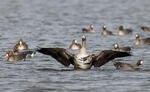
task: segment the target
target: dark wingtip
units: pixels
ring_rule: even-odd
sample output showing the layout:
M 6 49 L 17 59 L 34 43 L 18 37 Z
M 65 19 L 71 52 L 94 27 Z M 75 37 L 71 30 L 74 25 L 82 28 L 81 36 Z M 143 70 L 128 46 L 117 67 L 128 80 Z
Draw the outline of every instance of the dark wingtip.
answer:
M 144 30 L 146 28 L 142 26 L 141 29 Z
M 119 56 L 120 54 L 120 57 L 131 56 L 133 56 L 128 52 L 120 52 Z

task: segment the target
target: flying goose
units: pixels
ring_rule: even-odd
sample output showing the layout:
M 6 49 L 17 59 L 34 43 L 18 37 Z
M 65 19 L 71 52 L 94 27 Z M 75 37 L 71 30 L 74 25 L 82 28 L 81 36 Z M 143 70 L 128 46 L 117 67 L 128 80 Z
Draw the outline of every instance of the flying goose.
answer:
M 105 64 L 109 61 L 115 59 L 113 58 L 121 57 L 130 56 L 130 54 L 126 52 L 122 52 L 110 50 L 105 50 L 97 52 L 99 53 L 93 54 L 88 54 L 86 50 L 86 38 L 84 35 L 82 38 L 82 46 L 79 52 L 80 53 L 74 54 L 70 53 L 70 52 L 63 48 L 39 48 L 37 51 L 44 54 L 49 55 L 56 59 L 59 62 L 65 66 L 69 66 L 70 64 L 74 65 L 74 69 L 89 69 L 93 66 L 95 67 L 99 67 Z
M 111 31 L 107 30 L 106 26 L 104 24 L 103 28 L 103 32 L 101 34 L 105 36 L 106 35 L 113 35 L 113 33 Z
M 28 46 L 21 38 L 16 45 L 15 44 L 14 49 L 23 50 L 29 49 L 28 48 Z
M 150 27 L 146 27 L 142 26 L 141 29 L 144 31 L 150 31 Z
M 69 49 L 74 50 L 78 50 L 82 47 L 81 46 L 77 41 L 78 40 L 72 40 L 72 43 L 69 47 Z
M 140 38 L 139 34 L 136 34 L 136 41 L 135 45 L 150 45 L 150 38 L 146 38 L 140 39 Z
M 132 30 L 130 29 L 124 29 L 123 26 L 119 26 L 118 31 L 119 31 L 118 34 L 121 35 L 125 35 L 132 34 Z
M 135 65 L 131 65 L 127 63 L 117 62 L 114 63 L 114 66 L 117 68 L 115 69 L 126 70 L 133 69 L 134 70 L 138 70 L 139 69 L 139 65 L 144 65 L 144 62 L 142 60 L 138 60 L 136 64 Z
M 82 31 L 84 33 L 95 33 L 94 26 L 92 25 L 91 24 L 89 29 L 83 28 Z
M 115 46 L 114 47 L 115 51 L 119 51 L 126 52 L 130 52 L 131 48 L 129 47 L 121 47 L 121 49 L 117 43 L 113 45 Z

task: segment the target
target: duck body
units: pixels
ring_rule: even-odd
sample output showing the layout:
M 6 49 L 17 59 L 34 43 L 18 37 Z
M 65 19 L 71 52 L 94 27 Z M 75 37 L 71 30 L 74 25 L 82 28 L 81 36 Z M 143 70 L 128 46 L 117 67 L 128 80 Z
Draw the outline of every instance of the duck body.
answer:
M 6 55 L 7 61 L 13 62 L 14 61 L 19 61 L 27 59 L 26 58 L 26 54 L 22 53 L 20 53 L 17 55 L 14 54 L 13 51 L 8 51 Z
M 123 26 L 119 26 L 118 31 L 119 31 L 118 34 L 121 35 L 127 35 L 132 34 L 132 30 L 130 29 L 124 29 Z
M 91 24 L 89 29 L 85 28 L 82 29 L 82 32 L 85 33 L 95 33 L 94 26 L 92 25 Z
M 140 38 L 139 34 L 136 34 L 136 41 L 135 45 L 150 45 L 150 38 L 146 38 L 140 39 Z
M 115 51 L 128 52 L 132 51 L 131 50 L 131 48 L 129 46 L 125 47 L 119 47 L 118 43 L 117 45 L 116 43 L 114 46 Z
M 103 32 L 101 34 L 105 36 L 108 35 L 113 35 L 113 33 L 111 31 L 107 30 L 106 26 L 104 24 L 103 28 Z
M 144 26 L 140 28 L 144 31 L 150 31 L 150 27 L 144 27 Z
M 74 50 L 78 50 L 82 47 L 81 46 L 79 43 L 78 44 L 76 40 L 73 40 L 71 46 L 70 44 L 69 49 Z
M 112 32 L 107 30 L 108 31 L 104 31 L 103 30 L 102 35 L 106 36 L 107 35 L 113 35 Z
M 131 65 L 127 63 L 119 62 L 115 62 L 114 65 L 116 68 L 116 69 L 123 70 L 138 70 L 139 69 L 139 65 L 144 65 L 143 61 L 141 60 L 139 60 L 135 65 Z

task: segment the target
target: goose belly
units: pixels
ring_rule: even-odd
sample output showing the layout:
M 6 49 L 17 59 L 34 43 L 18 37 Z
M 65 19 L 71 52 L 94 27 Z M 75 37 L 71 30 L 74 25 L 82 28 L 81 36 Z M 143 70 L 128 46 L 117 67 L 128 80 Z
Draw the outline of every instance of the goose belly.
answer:
M 76 58 L 76 60 L 75 64 L 76 62 L 75 66 L 76 68 L 83 69 L 90 69 L 92 65 L 92 64 L 88 56 L 83 56 L 85 57 L 80 57 Z

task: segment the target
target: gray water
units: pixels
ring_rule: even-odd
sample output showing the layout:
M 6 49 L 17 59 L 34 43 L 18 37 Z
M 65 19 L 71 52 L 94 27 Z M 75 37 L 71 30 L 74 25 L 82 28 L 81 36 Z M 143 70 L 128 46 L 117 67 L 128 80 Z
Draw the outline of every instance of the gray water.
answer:
M 141 34 L 141 38 L 150 37 L 150 32 L 145 32 L 140 29 L 140 26 L 149 26 L 150 20 L 150 0 L 0 0 L 0 43 L 0 57 L 0 92 L 47 92 L 54 91 L 58 92 L 62 91 L 67 92 L 75 91 L 88 92 L 150 92 L 150 57 L 149 59 L 150 51 L 149 53 L 150 47 L 148 46 L 135 46 L 135 34 L 137 33 Z M 137 71 L 126 71 L 116 70 L 111 61 L 102 67 L 93 68 L 87 71 L 73 71 L 73 66 L 65 67 L 52 58 L 43 54 L 37 53 L 35 57 L 30 59 L 30 58 L 25 61 L 17 62 L 7 62 L 7 59 L 3 58 L 7 50 L 12 50 L 17 41 L 21 38 L 28 44 L 30 49 L 34 49 L 38 46 L 43 47 L 60 47 L 68 49 L 70 44 L 73 39 L 77 39 L 81 44 L 81 38 L 84 34 L 87 38 L 87 49 L 89 53 L 95 53 L 101 50 L 109 49 L 113 49 L 113 44 L 117 43 L 121 46 L 132 46 L 132 56 L 119 59 L 115 59 L 115 61 L 119 61 L 129 63 L 133 65 L 138 61 L 136 60 L 142 59 L 145 65 L 141 66 L 141 70 Z M 127 28 L 131 28 L 134 30 L 132 35 L 122 36 L 117 36 L 117 26 L 123 25 Z M 82 28 L 90 26 L 90 23 L 94 25 L 96 33 L 94 34 L 86 34 L 80 33 Z M 101 36 L 102 28 L 104 24 L 116 35 L 110 36 Z

